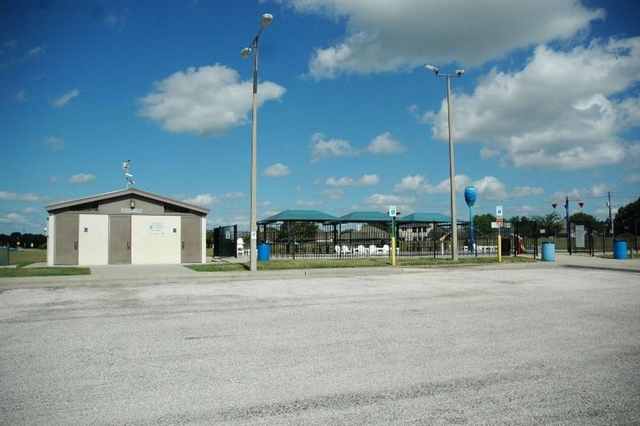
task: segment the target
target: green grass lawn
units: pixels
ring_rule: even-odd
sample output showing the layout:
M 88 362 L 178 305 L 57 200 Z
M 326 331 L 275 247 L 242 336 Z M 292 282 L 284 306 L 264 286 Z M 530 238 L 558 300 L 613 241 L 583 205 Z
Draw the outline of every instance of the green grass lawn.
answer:
M 348 259 L 291 259 L 273 260 L 257 263 L 258 270 L 314 269 L 329 268 L 381 267 L 392 267 L 390 258 L 350 258 Z M 450 258 L 421 258 L 397 259 L 396 266 L 400 267 L 413 266 L 438 266 L 458 264 L 478 265 L 499 263 L 496 257 L 467 257 L 459 259 L 455 264 Z M 243 263 L 220 263 L 190 265 L 186 266 L 198 272 L 214 272 L 247 271 L 251 268 L 249 262 Z M 536 262 L 531 257 L 503 257 L 503 263 Z
M 89 267 L 35 267 L 26 268 L 26 266 L 36 263 L 46 263 L 46 250 L 34 249 L 27 249 L 23 251 L 10 251 L 8 262 L 16 267 L 0 268 L 0 277 L 60 276 L 79 275 L 91 275 Z M 258 270 L 316 269 L 327 268 L 389 267 L 391 267 L 391 259 L 386 257 L 380 258 L 312 259 L 282 259 L 258 262 Z M 244 263 L 227 263 L 221 262 L 191 265 L 186 266 L 199 272 L 220 272 L 247 271 L 251 268 L 248 261 Z M 398 258 L 396 264 L 399 267 L 441 266 L 454 264 L 450 258 Z M 455 264 L 465 264 L 472 265 L 497 263 L 497 257 L 465 257 L 459 259 Z M 503 257 L 503 263 L 526 262 L 536 262 L 533 258 L 521 256 L 517 257 Z
M 26 266 L 36 263 L 42 263 L 46 262 L 46 250 L 36 249 L 26 249 L 22 251 L 9 251 L 9 264 L 16 267 L 6 267 L 0 268 L 0 278 L 5 277 L 22 277 L 45 276 L 60 276 L 83 275 L 90 275 L 90 269 L 85 267 L 42 267 L 26 268 Z

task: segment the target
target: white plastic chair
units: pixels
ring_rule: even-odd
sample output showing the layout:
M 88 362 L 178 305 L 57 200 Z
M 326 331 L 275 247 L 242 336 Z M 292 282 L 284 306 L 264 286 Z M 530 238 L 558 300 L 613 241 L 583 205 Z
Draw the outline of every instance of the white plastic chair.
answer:
M 341 249 L 343 254 L 347 254 L 351 253 L 351 250 L 345 245 L 343 245 Z
M 383 244 L 382 250 L 382 254 L 384 255 L 388 255 L 390 250 L 389 246 L 386 243 L 384 246 Z
M 242 238 L 238 238 L 237 240 L 236 249 L 237 247 L 237 252 L 236 256 L 244 256 L 245 254 L 244 246 L 244 242 Z

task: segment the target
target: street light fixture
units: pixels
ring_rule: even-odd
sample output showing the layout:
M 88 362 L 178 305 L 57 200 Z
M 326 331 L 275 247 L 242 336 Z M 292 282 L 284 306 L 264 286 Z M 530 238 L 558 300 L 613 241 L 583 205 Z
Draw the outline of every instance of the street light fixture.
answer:
M 245 47 L 241 52 L 241 56 L 245 58 L 249 56 L 253 50 L 254 54 L 253 71 L 253 88 L 252 111 L 251 160 L 251 177 L 250 200 L 250 271 L 257 271 L 257 191 L 257 114 L 258 65 L 258 45 L 259 37 L 264 28 L 270 24 L 273 20 L 273 15 L 269 14 L 263 14 L 261 21 L 261 26 L 257 34 L 249 46 Z
M 451 211 L 452 229 L 451 233 L 452 237 L 452 260 L 458 260 L 457 222 L 456 215 L 456 201 L 454 155 L 453 128 L 451 106 L 451 96 L 450 81 L 451 77 L 456 77 L 460 78 L 466 72 L 462 69 L 457 70 L 452 74 L 448 73 L 442 74 L 439 73 L 439 69 L 433 65 L 427 64 L 425 68 L 435 73 L 436 76 L 442 76 L 446 77 L 447 89 L 448 124 L 449 140 L 449 155 L 450 177 L 450 207 Z

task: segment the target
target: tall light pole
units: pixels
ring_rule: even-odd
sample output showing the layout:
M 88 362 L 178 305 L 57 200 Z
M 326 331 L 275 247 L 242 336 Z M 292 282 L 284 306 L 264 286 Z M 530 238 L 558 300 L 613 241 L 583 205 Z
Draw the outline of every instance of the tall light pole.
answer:
M 449 143 L 449 155 L 450 177 L 450 204 L 452 225 L 452 260 L 458 260 L 457 222 L 456 213 L 456 202 L 454 154 L 453 131 L 451 104 L 451 96 L 450 81 L 451 77 L 456 77 L 460 78 L 465 72 L 463 69 L 457 70 L 452 74 L 448 73 L 440 74 L 438 68 L 432 65 L 427 64 L 425 67 L 429 70 L 434 72 L 436 76 L 446 76 L 447 90 L 448 121 Z
M 273 15 L 269 14 L 263 14 L 261 21 L 261 26 L 257 34 L 249 46 L 242 49 L 241 54 L 243 58 L 249 57 L 253 48 L 254 53 L 253 74 L 252 122 L 251 151 L 251 176 L 250 199 L 250 271 L 257 271 L 257 183 L 257 100 L 258 78 L 258 45 L 259 37 L 264 28 L 270 24 L 273 20 Z

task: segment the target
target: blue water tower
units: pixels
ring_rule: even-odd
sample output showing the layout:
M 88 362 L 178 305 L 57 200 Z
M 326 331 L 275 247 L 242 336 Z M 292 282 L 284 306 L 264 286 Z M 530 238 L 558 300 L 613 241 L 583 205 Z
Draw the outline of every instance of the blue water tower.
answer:
M 465 188 L 464 194 L 465 200 L 469 208 L 470 216 L 470 248 L 472 253 L 475 254 L 476 250 L 475 249 L 474 237 L 473 214 L 473 207 L 476 201 L 477 197 L 476 189 L 472 186 Z

